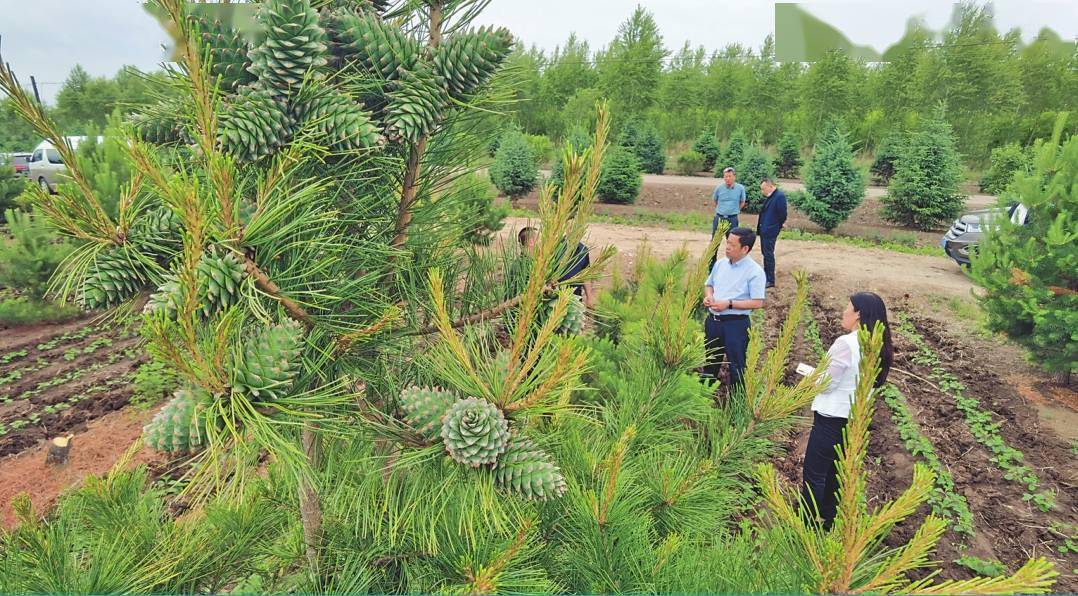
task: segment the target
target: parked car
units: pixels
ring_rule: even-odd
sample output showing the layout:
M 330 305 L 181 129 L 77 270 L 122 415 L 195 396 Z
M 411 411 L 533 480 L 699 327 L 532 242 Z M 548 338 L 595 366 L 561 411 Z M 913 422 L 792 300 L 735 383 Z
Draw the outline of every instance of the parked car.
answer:
M 60 154 L 50 141 L 41 142 L 34 150 L 28 164 L 29 168 L 28 177 L 45 191 L 51 194 L 55 194 L 57 184 L 65 180 L 67 171 Z M 85 136 L 70 136 L 66 137 L 73 150 L 77 148 L 80 142 L 86 138 Z M 98 136 L 98 143 L 103 142 L 103 137 Z
M 962 215 L 953 223 L 951 227 L 941 240 L 941 245 L 948 256 L 961 266 L 968 266 L 984 231 L 992 225 L 992 220 L 1001 217 L 1009 217 L 1012 222 L 1019 225 L 1025 225 L 1028 217 L 1028 209 L 1020 203 L 1012 203 L 1006 208 L 995 208 L 973 211 Z
M 15 153 L 0 154 L 0 163 L 11 165 L 14 167 L 16 176 L 28 177 L 30 153 L 15 152 Z

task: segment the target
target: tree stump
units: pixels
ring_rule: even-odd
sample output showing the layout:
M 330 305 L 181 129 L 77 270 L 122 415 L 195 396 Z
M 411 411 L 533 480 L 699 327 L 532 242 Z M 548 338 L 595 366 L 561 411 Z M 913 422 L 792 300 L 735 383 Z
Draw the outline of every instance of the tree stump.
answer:
M 46 460 L 46 464 L 53 465 L 62 465 L 67 463 L 73 435 L 69 435 L 65 437 L 55 437 L 48 445 Z

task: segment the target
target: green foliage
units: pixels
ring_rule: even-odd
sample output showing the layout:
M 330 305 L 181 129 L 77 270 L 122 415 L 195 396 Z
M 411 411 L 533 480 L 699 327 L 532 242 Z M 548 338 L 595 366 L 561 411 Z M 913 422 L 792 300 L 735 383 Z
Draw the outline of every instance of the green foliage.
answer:
M 705 131 L 698 136 L 693 143 L 692 150 L 699 153 L 703 156 L 703 164 L 701 169 L 710 171 L 714 168 L 721 152 L 721 148 L 714 134 L 709 131 Z
M 997 560 L 987 560 L 972 556 L 967 555 L 959 558 L 954 562 L 969 569 L 979 576 L 992 577 L 1005 575 L 1007 572 L 1007 567 Z
M 873 163 L 870 167 L 870 172 L 876 180 L 884 184 L 889 184 L 895 170 L 895 163 L 904 149 L 905 137 L 900 131 L 895 131 L 884 137 L 876 150 Z
M 127 155 L 122 128 L 122 120 L 119 110 L 115 110 L 109 118 L 103 133 L 101 142 L 98 142 L 98 131 L 92 127 L 88 130 L 87 138 L 78 144 L 77 152 L 80 168 L 87 173 L 91 187 L 108 215 L 117 216 L 120 197 L 130 183 L 134 170 Z
M 38 301 L 44 298 L 48 289 L 48 282 L 61 263 L 72 251 L 73 247 L 70 243 L 61 241 L 55 230 L 48 225 L 40 213 L 27 213 L 11 209 L 4 213 L 13 239 L 9 240 L 0 240 L 0 285 L 11 288 L 28 297 Z
M 151 360 L 139 366 L 132 378 L 132 384 L 134 392 L 130 403 L 140 407 L 151 407 L 169 396 L 179 387 L 180 378 L 176 372 L 160 362 Z
M 38 136 L 31 126 L 17 115 L 12 100 L 4 96 L 0 101 L 0 152 L 22 152 L 29 153 L 38 142 Z
M 950 126 L 943 118 L 942 107 L 931 117 L 924 120 L 919 128 L 911 133 L 895 164 L 895 172 L 888 186 L 888 193 L 881 199 L 884 206 L 882 216 L 889 221 L 926 230 L 936 229 L 941 223 L 950 221 L 960 213 L 967 197 L 961 193 L 962 167 Z
M 75 307 L 35 299 L 28 296 L 16 297 L 6 297 L 0 296 L 0 326 L 14 326 L 44 323 L 60 323 L 77 318 L 83 314 L 81 310 Z
M 541 135 L 524 135 L 537 166 L 540 166 L 551 163 L 554 159 L 555 153 L 554 144 L 548 137 Z
M 1029 173 L 1019 172 L 1001 199 L 1001 208 L 1006 201 L 1020 201 L 1029 210 L 1026 225 L 1015 225 L 1005 217 L 997 217 L 986 230 L 972 264 L 974 279 L 986 290 L 979 300 L 988 317 L 987 328 L 1004 334 L 1028 350 L 1032 361 L 1049 371 L 1065 373 L 1074 372 L 1078 356 L 1078 295 L 1075 273 L 1078 269 L 1078 259 L 1074 247 L 1078 239 L 1078 194 L 1075 183 L 1078 178 L 1078 136 L 1061 143 L 1058 135 L 1048 142 L 1035 146 L 1033 167 Z
M 749 143 L 745 134 L 741 129 L 737 129 L 731 135 L 721 156 L 715 163 L 715 177 L 721 178 L 723 174 L 723 169 L 727 167 L 733 167 L 736 169 L 742 160 Z
M 862 173 L 854 164 L 854 156 L 840 123 L 835 122 L 826 131 L 814 149 L 813 157 L 804 174 L 806 192 L 795 206 L 809 217 L 811 221 L 830 231 L 847 219 L 863 200 L 865 189 L 865 184 Z
M 796 132 L 791 130 L 783 133 L 778 145 L 777 150 L 778 154 L 774 162 L 776 173 L 779 177 L 788 178 L 794 178 L 798 176 L 802 164 L 800 139 Z
M 706 169 L 705 167 L 706 159 L 704 155 L 694 150 L 689 150 L 678 155 L 675 160 L 676 162 L 678 173 L 686 176 L 695 174 Z
M 485 246 L 490 244 L 495 234 L 504 227 L 504 219 L 509 215 L 511 208 L 510 204 L 496 202 L 497 192 L 487 178 L 473 173 L 469 173 L 456 179 L 442 198 L 459 207 L 451 216 L 451 220 L 461 225 L 465 242 Z
M 1031 165 L 1030 155 L 1017 143 L 1011 143 L 1000 147 L 993 148 L 991 152 L 990 167 L 981 180 L 979 186 L 983 192 L 994 194 L 1002 193 L 1007 188 L 1018 173 L 1027 173 Z
M 619 26 L 616 36 L 596 60 L 598 75 L 598 86 L 604 96 L 611 99 L 613 113 L 620 117 L 630 118 L 643 116 L 646 110 L 653 105 L 667 52 L 663 46 L 663 40 L 652 14 L 638 5 L 630 17 Z
M 639 194 L 642 184 L 642 175 L 637 157 L 627 149 L 621 148 L 613 148 L 606 153 L 603 159 L 597 190 L 598 195 L 601 201 L 609 203 L 628 204 L 634 203 Z
M 500 142 L 493 162 L 490 167 L 490 176 L 493 183 L 502 193 L 511 198 L 518 198 L 532 191 L 537 184 L 538 172 L 536 161 L 529 144 L 525 137 L 519 132 L 510 131 L 504 135 Z
M 653 174 L 662 174 L 665 167 L 665 148 L 662 140 L 653 126 L 647 122 L 633 120 L 627 123 L 619 136 L 619 144 L 632 152 L 638 159 L 642 172 Z
M 773 179 L 775 175 L 772 157 L 761 148 L 755 145 L 749 145 L 745 149 L 740 162 L 735 166 L 736 170 L 737 181 L 745 187 L 746 195 L 746 204 L 744 210 L 749 213 L 758 213 L 763 204 L 764 198 L 760 189 L 760 183 L 765 176 Z
M 0 157 L 0 224 L 6 221 L 3 214 L 8 210 L 16 207 L 16 198 L 23 192 L 26 187 L 28 178 L 15 175 L 15 171 L 13 166 L 6 163 Z

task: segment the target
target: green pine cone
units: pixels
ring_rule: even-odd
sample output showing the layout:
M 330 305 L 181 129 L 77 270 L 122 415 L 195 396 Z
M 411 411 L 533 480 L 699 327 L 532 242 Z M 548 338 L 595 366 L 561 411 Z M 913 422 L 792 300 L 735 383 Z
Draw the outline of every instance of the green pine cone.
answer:
M 211 22 L 204 18 L 190 17 L 200 31 L 203 45 L 209 49 L 212 62 L 212 72 L 217 77 L 221 90 L 231 93 L 241 86 L 253 82 L 256 77 L 248 70 L 252 63 L 248 56 L 250 49 L 249 45 L 239 33 L 217 20 Z
M 232 385 L 233 390 L 247 394 L 254 401 L 271 401 L 285 395 L 290 389 L 295 376 L 299 371 L 303 337 L 303 327 L 297 322 L 289 320 L 281 324 L 265 328 L 248 341 L 244 349 L 243 359 L 234 366 Z
M 206 423 L 202 416 L 202 412 L 209 397 L 207 393 L 200 389 L 180 389 L 175 392 L 173 399 L 166 404 L 143 429 L 145 444 L 155 450 L 170 453 L 180 454 L 198 451 L 206 445 Z
M 513 433 L 506 450 L 499 457 L 492 470 L 496 484 L 504 489 L 518 494 L 526 498 L 544 500 L 560 496 L 566 491 L 566 482 L 559 469 L 545 452 L 541 450 L 528 438 L 518 433 Z
M 140 138 L 147 142 L 155 144 L 170 144 L 186 140 L 178 102 L 168 101 L 148 106 L 130 114 L 126 119 L 133 127 Z
M 401 73 L 414 70 L 422 50 L 419 42 L 411 38 L 399 27 L 392 26 L 384 22 L 376 15 L 369 12 L 361 12 L 339 9 L 332 12 L 328 21 L 331 51 L 340 66 L 351 65 L 365 73 L 372 74 L 382 79 L 391 80 L 399 78 Z
M 161 207 L 148 212 L 131 228 L 131 242 L 141 253 L 154 255 L 160 263 L 169 260 L 177 253 L 182 250 L 181 230 L 182 226 L 181 218 L 170 209 Z
M 473 397 L 457 401 L 450 406 L 442 422 L 441 435 L 447 450 L 452 458 L 459 463 L 472 467 L 494 463 L 507 446 L 509 438 L 508 423 L 501 411 L 494 405 L 487 401 Z
M 89 267 L 83 283 L 80 302 L 87 309 L 109 308 L 117 305 L 131 298 L 149 281 L 148 268 L 125 249 L 118 248 L 99 253 Z
M 477 30 L 455 35 L 439 46 L 433 58 L 435 72 L 445 79 L 451 96 L 456 99 L 461 99 L 485 83 L 497 70 L 499 65 L 505 60 L 512 50 L 513 38 L 509 31 L 504 28 L 483 27 Z
M 412 72 L 402 72 L 402 78 L 394 82 L 390 91 L 384 117 L 386 135 L 390 140 L 414 143 L 427 134 L 444 118 L 449 99 L 443 80 L 424 67 Z
M 183 294 L 182 287 L 174 275 L 169 275 L 165 282 L 159 286 L 157 291 L 151 295 L 143 310 L 144 315 L 157 312 L 164 312 L 167 317 L 174 318 L 182 303 L 183 299 Z
M 218 139 L 224 149 L 235 156 L 241 162 L 255 161 L 272 154 L 291 137 L 293 122 L 286 104 L 264 90 L 251 86 L 241 88 L 238 94 L 232 97 L 221 116 L 218 135 Z
M 458 400 L 457 396 L 451 392 L 437 388 L 422 388 L 413 386 L 401 391 L 400 403 L 406 422 L 420 434 L 429 440 L 437 440 L 440 436 L 443 419 L 450 406 Z
M 564 317 L 556 329 L 556 332 L 563 335 L 582 335 L 584 324 L 586 317 L 586 308 L 581 297 L 573 295 L 570 300 Z M 548 317 L 553 311 L 557 300 L 552 300 L 547 303 Z
M 319 140 L 331 149 L 343 151 L 360 148 L 368 148 L 377 145 L 380 140 L 379 130 L 371 120 L 371 114 L 363 109 L 349 97 L 333 89 L 325 88 L 312 93 L 310 97 L 297 104 L 295 110 L 297 120 L 301 126 L 312 128 Z
M 208 318 L 238 303 L 240 299 L 241 284 L 247 275 L 243 265 L 233 252 L 228 252 L 218 255 L 215 250 L 209 249 L 203 254 L 196 267 L 199 287 L 199 303 L 202 307 L 202 313 L 204 317 Z
M 314 80 L 324 76 L 323 67 L 327 64 L 326 53 L 327 49 L 325 32 L 320 25 L 318 15 L 308 0 L 267 0 L 260 5 L 259 20 L 265 34 L 264 42 L 249 53 L 252 63 L 249 69 L 258 79 L 262 86 L 278 97 L 284 97 L 300 86 L 310 72 Z

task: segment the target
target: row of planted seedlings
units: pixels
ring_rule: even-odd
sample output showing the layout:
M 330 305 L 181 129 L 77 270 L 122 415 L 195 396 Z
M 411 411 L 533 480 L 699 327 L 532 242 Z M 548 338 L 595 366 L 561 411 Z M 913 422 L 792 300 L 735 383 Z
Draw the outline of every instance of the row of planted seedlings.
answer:
M 69 409 L 81 402 L 91 398 L 95 394 L 130 382 L 130 376 L 126 375 L 104 380 L 87 388 L 80 392 L 72 394 L 61 400 L 44 404 L 40 409 L 28 411 L 23 415 L 10 418 L 0 423 L 0 436 L 39 423 L 43 413 L 50 414 Z M 126 360 L 133 360 L 140 357 L 141 350 L 136 345 L 124 350 L 115 352 L 106 359 L 88 367 L 70 369 L 64 374 L 47 379 L 37 384 L 35 388 L 24 392 L 18 397 L 18 401 L 27 400 L 50 388 L 73 383 L 86 376 Z M 0 406 L 16 400 L 10 397 L 0 398 Z
M 886 404 L 904 446 L 913 457 L 922 461 L 932 470 L 935 476 L 935 484 L 927 499 L 933 513 L 945 517 L 951 521 L 954 531 L 968 537 L 974 535 L 973 516 L 966 499 L 955 487 L 953 477 L 941 460 L 930 439 L 924 435 L 911 410 L 905 397 L 893 383 L 887 383 L 880 391 L 880 396 Z M 806 312 L 804 327 L 804 338 L 809 348 L 817 358 L 822 358 L 826 353 L 817 321 L 811 312 Z
M 1040 490 L 1040 480 L 1034 470 L 1025 463 L 1023 453 L 1006 442 L 1000 432 L 1003 421 L 994 421 L 992 413 L 982 407 L 978 398 L 968 395 L 966 386 L 953 374 L 944 368 L 937 354 L 924 337 L 908 319 L 899 316 L 893 329 L 913 345 L 915 352 L 911 358 L 913 362 L 930 370 L 930 379 L 937 384 L 939 391 L 953 399 L 956 407 L 963 415 L 968 430 L 992 455 L 991 459 L 1004 473 L 1004 479 L 1024 486 L 1023 500 L 1029 502 L 1043 513 L 1055 508 L 1055 492 L 1049 489 Z

